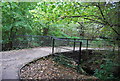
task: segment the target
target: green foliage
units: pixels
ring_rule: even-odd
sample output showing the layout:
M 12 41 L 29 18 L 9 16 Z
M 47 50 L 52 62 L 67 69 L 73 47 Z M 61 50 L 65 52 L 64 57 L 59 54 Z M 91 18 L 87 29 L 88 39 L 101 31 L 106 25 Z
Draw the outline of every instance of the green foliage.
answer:
M 56 56 L 52 59 L 59 64 L 65 65 L 66 67 L 75 68 L 77 66 L 73 65 L 73 61 L 72 63 L 73 60 L 63 55 L 58 55 L 60 56 Z
M 101 3 L 91 3 L 71 2 L 38 2 L 33 3 L 29 2 L 2 2 L 2 25 L 3 25 L 2 29 L 2 33 L 3 39 L 2 39 L 4 44 L 9 44 L 13 40 L 15 35 L 21 35 L 19 34 L 30 35 L 39 35 L 50 36 L 67 37 L 71 37 L 76 38 L 80 37 L 87 38 L 95 38 L 100 36 L 115 37 L 119 38 L 119 37 L 113 29 L 115 29 L 118 33 L 120 29 L 119 28 L 119 19 L 117 19 L 117 14 L 119 13 L 118 8 L 119 10 L 119 3 L 113 3 L 109 4 Z M 102 15 L 100 12 L 99 7 L 100 7 L 105 18 L 104 19 Z M 71 16 L 81 16 L 79 17 L 69 17 Z M 114 26 L 117 25 L 118 25 L 118 26 Z M 111 27 L 112 25 L 112 29 Z
M 78 64 L 76 64 L 72 58 L 69 58 L 63 55 L 56 55 L 58 56 L 54 56 L 53 59 L 56 63 L 63 65 L 66 67 L 76 69 L 76 71 L 83 74 L 87 74 L 80 65 L 79 67 Z
M 114 69 L 112 68 L 119 65 L 115 63 L 110 60 L 109 60 L 105 63 L 107 64 L 103 64 L 100 66 L 100 70 L 96 69 L 94 75 L 95 76 L 102 80 L 118 80 L 118 78 L 114 76 L 112 70 Z
M 15 2 L 17 3 L 13 2 L 4 2 L 6 3 L 2 3 L 2 26 L 3 24 L 2 30 L 2 34 L 4 42 L 7 41 L 5 42 L 9 42 L 14 39 L 14 37 L 13 39 L 14 35 L 23 34 L 33 34 L 32 30 L 32 26 L 31 25 L 32 21 L 31 21 L 32 19 L 30 18 L 31 16 L 29 12 L 29 10 L 33 8 L 33 6 L 29 3 L 25 3 L 21 2 L 19 3 Z

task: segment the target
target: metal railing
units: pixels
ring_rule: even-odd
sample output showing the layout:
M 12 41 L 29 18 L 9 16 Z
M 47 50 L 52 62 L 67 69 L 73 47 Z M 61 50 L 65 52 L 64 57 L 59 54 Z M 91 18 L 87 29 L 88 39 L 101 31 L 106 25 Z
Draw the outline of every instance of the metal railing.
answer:
M 22 48 L 26 48 L 37 47 L 46 47 L 44 46 L 50 47 L 51 45 L 51 40 L 52 42 L 51 37 L 52 36 L 46 36 L 32 35 L 17 35 L 12 43 L 13 44 L 13 48 L 20 48 L 18 49 Z
M 110 50 L 115 51 L 117 49 L 119 52 L 119 47 L 115 43 L 111 41 L 111 42 L 107 40 L 101 40 L 85 39 L 69 38 L 60 38 L 51 36 L 47 36 L 31 35 L 19 35 L 15 36 L 15 38 L 12 43 L 12 48 L 14 49 L 18 48 L 19 49 L 25 48 L 40 47 L 53 47 L 53 43 L 54 44 L 56 45 L 54 45 L 56 49 L 54 49 L 54 52 L 58 49 L 58 53 L 59 51 L 59 50 L 65 48 L 63 49 L 70 50 L 72 49 L 74 52 L 77 48 L 78 51 L 79 47 L 79 42 L 82 42 L 82 50 L 83 48 L 87 50 L 88 49 L 103 50 Z M 66 47 L 71 47 L 71 49 L 70 49 Z M 52 52 L 53 54 L 53 50 L 52 48 Z M 72 48 L 73 46 L 73 50 Z
M 52 37 L 52 54 L 61 53 L 62 54 L 62 52 L 65 52 L 67 49 L 68 51 L 72 51 L 72 54 L 74 54 L 75 53 L 75 47 L 78 46 L 79 49 L 77 50 L 78 51 L 78 56 L 77 56 L 78 58 L 77 59 L 78 61 L 76 62 L 77 63 L 77 70 L 79 71 L 79 67 L 81 63 L 81 56 L 82 56 L 81 47 L 82 47 L 82 42 L 81 41 L 77 41 L 76 39 L 73 39 L 73 40 L 72 39 L 69 39 L 69 40 L 67 38 L 66 39 L 63 39 L 63 38 L 56 38 L 56 37 Z M 57 51 L 57 52 L 55 52 L 55 48 L 65 49 L 61 51 Z M 69 48 L 65 46 L 73 46 Z M 69 44 L 72 44 L 72 45 Z M 65 51 L 64 50 L 65 50 Z M 63 53 L 64 54 L 64 53 Z M 58 55 L 58 54 L 57 54 Z
M 65 50 L 72 50 L 72 51 L 75 51 L 76 44 L 78 48 L 80 49 L 79 47 L 80 47 L 80 43 L 83 43 L 81 41 L 77 41 L 74 39 L 74 40 L 70 40 L 68 41 L 68 39 L 61 39 L 61 38 L 56 38 L 56 37 L 54 37 L 52 38 L 52 47 L 54 48 L 52 49 L 52 53 L 56 53 L 54 51 L 55 46 L 57 48 L 65 49 Z M 69 46 L 69 47 L 66 47 L 66 46 Z M 70 47 L 70 48 L 69 48 Z

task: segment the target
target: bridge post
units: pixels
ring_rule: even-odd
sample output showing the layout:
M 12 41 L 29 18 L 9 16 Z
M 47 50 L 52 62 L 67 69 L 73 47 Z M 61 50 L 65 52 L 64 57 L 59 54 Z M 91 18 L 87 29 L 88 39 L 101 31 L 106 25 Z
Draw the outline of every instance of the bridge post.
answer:
M 74 39 L 73 51 L 74 53 L 75 49 L 75 43 L 76 45 L 75 40 L 77 39 Z
M 114 46 L 113 44 L 113 51 L 115 54 L 115 42 L 113 42 Z
M 52 55 L 54 52 L 55 40 L 56 39 L 52 38 Z
M 81 52 L 82 42 L 80 42 L 79 50 L 79 54 L 78 63 L 78 67 L 77 65 L 78 69 L 78 73 L 80 69 L 81 57 L 82 53 Z
M 85 40 L 87 40 L 86 49 L 87 51 L 88 49 L 88 39 Z

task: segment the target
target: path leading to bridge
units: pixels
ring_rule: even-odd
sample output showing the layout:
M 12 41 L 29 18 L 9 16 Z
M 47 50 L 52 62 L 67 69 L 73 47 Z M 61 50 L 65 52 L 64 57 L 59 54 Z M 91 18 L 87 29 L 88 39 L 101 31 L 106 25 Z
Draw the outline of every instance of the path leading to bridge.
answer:
M 1 76 L 0 78 L 5 79 L 19 79 L 18 74 L 20 68 L 25 64 L 29 62 L 34 60 L 35 59 L 49 55 L 52 53 L 52 47 L 38 47 L 36 48 L 24 49 L 18 50 L 14 50 L 10 51 L 0 52 L 0 55 L 2 55 L 2 58 L 0 60 L 2 63 L 2 65 L 1 64 L 0 66 L 2 66 L 2 78 Z M 69 50 L 65 50 L 58 48 L 56 48 L 55 51 L 60 52 L 67 51 L 71 51 Z M 72 47 L 66 47 L 72 50 L 74 48 Z M 80 48 L 76 47 L 76 51 L 77 50 Z M 87 48 L 82 48 L 82 50 L 85 49 Z
M 18 76 L 18 72 L 20 68 L 20 67 L 29 62 L 35 59 L 49 55 L 53 52 L 51 50 L 53 49 L 50 47 L 41 47 L 43 48 L 39 47 L 37 48 L 32 48 L 28 49 L 16 50 L 1 52 L 0 51 L 0 55 L 2 55 L 2 59 L 0 59 L 0 60 L 2 63 L 2 77 L 0 78 L 5 79 L 16 79 L 20 78 Z M 69 47 L 69 49 L 74 49 L 71 47 Z M 61 50 L 61 51 L 65 51 L 66 50 Z M 60 52 L 60 50 L 58 51 Z
M 51 48 L 49 47 L 50 48 L 46 47 L 42 47 L 44 48 L 35 48 L 27 49 L 17 50 L 9 51 L 1 52 L 2 56 L 2 79 L 18 79 L 19 77 L 18 76 L 18 72 L 21 66 L 28 62 L 29 62 L 37 58 L 38 58 L 49 55 L 50 53 L 51 55 Z

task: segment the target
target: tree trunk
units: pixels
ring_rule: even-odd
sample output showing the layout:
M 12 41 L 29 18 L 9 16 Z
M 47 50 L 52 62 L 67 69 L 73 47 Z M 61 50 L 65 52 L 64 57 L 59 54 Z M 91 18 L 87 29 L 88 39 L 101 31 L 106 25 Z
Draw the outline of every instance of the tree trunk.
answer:
M 43 28 L 43 36 L 47 36 L 49 29 L 50 28 Z

